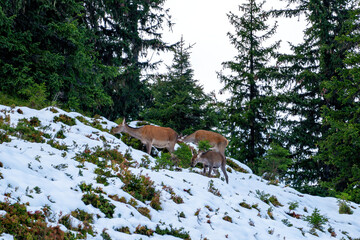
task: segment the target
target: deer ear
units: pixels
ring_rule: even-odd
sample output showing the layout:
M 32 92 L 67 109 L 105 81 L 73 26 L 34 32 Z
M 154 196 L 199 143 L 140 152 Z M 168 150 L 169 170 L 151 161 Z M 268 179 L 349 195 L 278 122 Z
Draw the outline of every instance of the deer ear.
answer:
M 125 124 L 125 118 L 124 116 L 122 124 Z

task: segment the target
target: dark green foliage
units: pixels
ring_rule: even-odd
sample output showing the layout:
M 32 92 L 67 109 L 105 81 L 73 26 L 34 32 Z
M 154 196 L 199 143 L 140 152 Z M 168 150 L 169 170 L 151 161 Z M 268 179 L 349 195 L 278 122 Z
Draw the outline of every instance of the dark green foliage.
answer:
M 203 151 L 207 151 L 211 149 L 209 148 L 213 147 L 210 145 L 208 140 L 201 140 L 203 141 L 199 141 L 198 144 L 198 149 Z
M 339 213 L 342 214 L 353 214 L 353 210 L 351 208 L 345 200 L 342 200 L 338 202 L 339 208 Z
M 0 131 L 0 144 L 2 144 L 4 142 L 11 142 L 11 140 L 7 134 Z
M 338 192 L 343 192 L 350 196 L 348 200 L 354 201 L 360 204 L 360 190 L 359 186 L 360 178 L 360 158 L 359 154 L 360 148 L 360 141 L 359 137 L 360 131 L 360 124 L 359 119 L 360 105 L 358 99 L 360 96 L 358 89 L 360 82 L 360 71 L 359 66 L 360 60 L 359 47 L 360 35 L 358 31 L 359 25 L 358 21 L 360 14 L 360 9 L 358 5 L 348 10 L 343 9 L 346 14 L 346 21 L 341 25 L 345 30 L 342 35 L 335 38 L 339 45 L 347 47 L 343 61 L 344 67 L 336 70 L 337 75 L 323 82 L 323 86 L 327 90 L 324 96 L 328 102 L 337 102 L 335 108 L 328 104 L 322 108 L 323 125 L 328 131 L 326 136 L 320 144 L 321 153 L 319 159 L 329 165 L 329 178 L 323 179 L 323 186 Z
M 0 234 L 5 233 L 9 234 L 13 236 L 17 239 L 42 239 L 46 240 L 61 239 L 76 239 L 72 233 L 65 233 L 61 230 L 59 226 L 51 227 L 47 225 L 45 214 L 40 211 L 35 211 L 34 213 L 28 212 L 25 205 L 18 203 L 11 204 L 8 202 L 0 202 L 0 210 L 6 211 L 6 214 L 0 218 Z
M 111 105 L 111 100 L 105 93 L 101 84 L 107 77 L 116 75 L 115 68 L 110 68 L 98 63 L 93 45 L 89 40 L 94 35 L 82 25 L 80 17 L 83 10 L 82 1 L 73 0 L 57 1 L 17 1 L 6 0 L 1 2 L 0 11 L 1 24 L 0 31 L 0 73 L 1 83 L 0 90 L 12 96 L 28 100 L 31 107 L 41 107 L 53 100 L 57 101 L 72 109 L 91 110 L 102 105 Z
M 102 233 L 99 235 L 101 236 L 103 240 L 112 240 L 110 236 L 106 231 L 106 229 L 103 229 Z
M 83 223 L 87 222 L 88 223 L 93 223 L 94 220 L 93 215 L 94 214 L 90 214 L 86 212 L 85 211 L 80 209 L 76 209 L 76 210 L 71 212 L 71 215 L 76 218 L 83 222 Z
M 228 33 L 231 42 L 236 49 L 237 53 L 234 60 L 221 63 L 224 69 L 232 71 L 229 75 L 222 72 L 218 73 L 221 82 L 225 84 L 223 91 L 230 91 L 231 97 L 226 101 L 225 114 L 226 118 L 225 123 L 225 130 L 230 136 L 229 141 L 228 152 L 231 156 L 248 165 L 257 172 L 259 158 L 263 156 L 271 140 L 269 136 L 274 136 L 275 128 L 274 129 L 277 101 L 273 91 L 274 81 L 277 75 L 277 68 L 269 65 L 269 63 L 276 55 L 276 50 L 279 46 L 279 42 L 265 46 L 265 41 L 275 34 L 276 26 L 270 28 L 266 23 L 269 17 L 269 13 L 262 10 L 263 3 L 258 4 L 253 0 L 249 0 L 247 3 L 240 5 L 239 8 L 243 15 L 239 16 L 231 12 L 227 15 L 230 22 L 235 28 L 235 33 Z
M 72 118 L 64 114 L 60 114 L 59 116 L 55 116 L 53 121 L 56 123 L 57 122 L 61 122 L 67 125 L 71 126 L 76 125 L 76 123 L 75 119 Z
M 271 204 L 276 207 L 281 206 L 283 206 L 278 200 L 276 196 L 272 195 L 270 197 L 270 194 L 263 192 L 265 191 L 256 190 L 257 197 L 262 201 L 268 204 L 272 203 Z
M 191 160 L 192 156 L 191 149 L 188 147 L 189 146 L 183 143 L 179 143 L 180 147 L 175 150 L 174 153 L 176 156 L 179 162 L 178 161 L 178 166 L 184 168 L 189 168 L 191 164 Z
M 261 159 L 261 161 L 259 167 L 259 173 L 263 175 L 265 179 L 270 180 L 274 180 L 278 178 L 283 179 L 287 171 L 289 166 L 291 166 L 292 162 L 292 161 L 289 157 L 290 154 L 288 150 L 283 148 L 279 145 L 272 143 L 271 143 L 269 148 L 266 153 Z
M 312 215 L 304 217 L 304 220 L 308 222 L 311 227 L 317 229 L 321 231 L 323 231 L 323 226 L 327 221 L 328 223 L 328 219 L 320 214 L 320 211 L 316 208 L 315 208 L 312 214 Z
M 83 153 L 77 153 L 75 157 L 73 158 L 77 161 L 82 162 L 86 161 L 97 165 L 98 167 L 102 168 L 106 166 L 107 166 L 106 160 L 112 161 L 111 162 L 111 164 L 116 163 L 116 164 L 120 164 L 124 162 L 125 160 L 124 156 L 118 150 L 114 149 L 103 149 L 99 147 L 97 147 L 93 149 L 93 151 L 89 149 L 85 149 Z
M 111 204 L 109 200 L 105 199 L 103 195 L 101 194 L 98 195 L 94 193 L 90 192 L 85 194 L 84 194 L 82 198 L 82 201 L 87 205 L 91 204 L 93 207 L 97 208 L 102 212 L 104 213 L 107 218 L 112 218 L 114 213 L 115 205 Z
M 121 138 L 122 141 L 127 145 L 134 148 L 135 149 L 141 150 L 146 152 L 146 149 L 144 145 L 140 140 L 132 137 L 128 134 L 124 133 L 122 133 Z
M 30 124 L 36 124 L 30 122 L 26 119 L 20 119 L 16 127 L 14 128 L 4 122 L 4 120 L 0 119 L 0 129 L 2 129 L 6 131 L 4 132 L 0 132 L 0 141 L 9 141 L 8 135 L 10 135 L 18 137 L 26 141 L 32 142 L 43 143 L 46 141 L 43 138 L 44 133 L 43 132 L 36 129 Z
M 160 205 L 160 192 L 156 190 L 155 189 L 154 183 L 148 176 L 140 175 L 135 175 L 125 168 L 125 169 L 118 174 L 118 176 L 124 184 L 125 185 L 121 188 L 126 192 L 127 192 L 135 198 L 145 203 L 147 201 L 151 201 L 150 206 L 156 210 L 160 210 L 162 209 Z
M 64 139 L 66 138 L 64 134 L 64 132 L 62 129 L 60 130 L 55 134 L 55 138 Z
M 198 83 L 198 81 L 193 79 L 193 69 L 191 69 L 190 60 L 190 52 L 191 46 L 185 48 L 185 43 L 182 39 L 173 49 L 174 55 L 172 66 L 168 67 L 168 73 L 163 76 L 156 76 L 155 82 L 152 85 L 152 97 L 153 95 L 152 105 L 149 109 L 145 109 L 141 114 L 144 119 L 162 126 L 170 127 L 176 131 L 186 134 L 192 133 L 193 131 L 210 127 L 214 125 L 209 118 L 211 110 L 211 106 L 209 104 L 210 98 L 203 92 L 203 88 Z
M 175 165 L 174 161 L 173 161 L 170 153 L 162 153 L 161 156 L 157 157 L 156 156 L 156 160 L 155 165 L 156 163 L 155 169 L 168 169 L 168 167 L 171 171 Z
M 147 55 L 149 50 L 162 51 L 168 48 L 167 44 L 162 41 L 162 37 L 161 30 L 165 24 L 171 26 L 168 16 L 168 12 L 163 7 L 166 0 L 153 0 L 149 1 L 139 0 L 132 1 L 128 0 L 116 1 L 109 0 L 101 1 L 96 1 L 86 0 L 84 3 L 85 12 L 84 19 L 88 29 L 94 33 L 95 48 L 98 53 L 98 57 L 103 65 L 116 67 L 119 71 L 119 75 L 111 78 L 103 83 L 104 89 L 110 96 L 114 104 L 110 107 L 103 107 L 99 109 L 101 114 L 111 119 L 115 119 L 119 117 L 135 117 L 143 106 L 149 101 L 150 93 L 141 75 L 141 71 L 147 69 L 156 67 L 148 60 Z
M 59 149 L 57 150 L 62 150 L 66 151 L 68 150 L 68 146 L 65 144 L 61 144 L 57 141 L 53 139 L 49 140 L 46 143 L 48 144 L 54 148 Z
M 248 173 L 248 171 L 244 169 L 237 164 L 233 161 L 231 159 L 227 158 L 226 161 L 227 165 L 234 169 L 236 171 L 244 173 Z
M 293 54 L 284 55 L 279 58 L 279 68 L 283 76 L 282 86 L 292 86 L 283 96 L 281 100 L 284 104 L 284 112 L 297 117 L 284 120 L 284 127 L 290 130 L 284 134 L 282 142 L 287 149 L 292 149 L 292 154 L 294 161 L 293 170 L 290 174 L 292 185 L 308 192 L 329 195 L 327 182 L 334 183 L 330 188 L 342 191 L 347 188 L 348 181 L 342 182 L 344 175 L 339 174 L 339 169 L 343 169 L 344 173 L 352 170 L 352 156 L 358 155 L 343 150 L 347 147 L 357 152 L 354 146 L 345 141 L 347 137 L 354 133 L 352 127 L 339 127 L 337 123 L 346 122 L 350 123 L 346 116 L 351 116 L 348 105 L 350 98 L 342 103 L 343 95 L 351 92 L 341 87 L 356 85 L 356 80 L 342 77 L 342 73 L 345 68 L 344 60 L 348 52 L 352 52 L 356 46 L 355 42 L 342 41 L 340 37 L 347 33 L 351 24 L 356 24 L 357 18 L 352 13 L 358 9 L 358 1 L 348 0 L 334 0 L 320 1 L 316 0 L 298 1 L 288 0 L 290 6 L 287 10 L 275 11 L 276 14 L 294 17 L 301 15 L 306 16 L 307 26 L 304 32 L 304 39 L 302 43 L 292 47 Z M 311 181 L 319 184 L 311 187 L 305 185 Z M 349 161 L 340 155 L 350 157 Z M 348 66 L 349 72 L 354 67 Z M 349 80 L 349 85 L 345 84 Z M 338 145 L 346 146 L 345 148 Z
M 185 232 L 183 228 L 177 229 L 172 227 L 172 225 L 170 225 L 170 231 L 168 228 L 162 229 L 161 229 L 159 225 L 157 225 L 155 230 L 155 234 L 156 233 L 160 235 L 170 235 L 179 238 L 189 240 L 191 240 L 190 236 L 188 232 Z

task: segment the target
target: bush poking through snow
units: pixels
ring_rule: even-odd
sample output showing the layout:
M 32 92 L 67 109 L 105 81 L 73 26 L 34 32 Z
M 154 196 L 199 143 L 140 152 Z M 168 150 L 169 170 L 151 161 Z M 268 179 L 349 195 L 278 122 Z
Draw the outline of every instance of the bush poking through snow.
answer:
M 321 215 L 319 210 L 316 208 L 315 208 L 312 214 L 309 216 L 304 217 L 304 220 L 308 222 L 309 222 L 309 224 L 312 228 L 317 229 L 321 231 L 323 231 L 323 226 L 327 221 L 328 223 L 328 218 L 325 218 L 327 217 Z
M 59 116 L 55 116 L 53 120 L 55 123 L 60 122 L 61 122 L 69 126 L 73 126 L 77 124 L 76 123 L 75 119 L 72 118 L 64 114 L 60 114 Z
M 349 215 L 353 214 L 353 209 L 352 211 L 350 207 L 345 200 L 340 200 L 338 201 L 339 209 L 339 214 L 351 214 Z
M 192 154 L 190 149 L 189 146 L 184 143 L 179 143 L 180 147 L 175 150 L 174 153 L 178 160 L 178 166 L 184 168 L 189 168 L 191 164 L 191 162 Z
M 210 180 L 208 186 L 208 191 L 212 193 L 216 196 L 221 197 L 221 195 L 220 191 L 216 188 L 215 188 L 213 180 Z
M 233 161 L 231 159 L 227 158 L 226 161 L 227 165 L 229 166 L 236 171 L 244 173 L 248 173 L 248 171 L 244 169 L 237 164 Z
M 162 229 L 161 229 L 159 225 L 156 226 L 155 233 L 159 234 L 160 235 L 170 235 L 179 238 L 189 240 L 191 240 L 190 236 L 188 232 L 185 232 L 183 228 L 177 229 L 172 227 L 171 223 L 170 226 L 170 231 L 168 228 Z
M 147 228 L 146 224 L 145 226 L 138 225 L 136 228 L 135 232 L 133 233 L 138 234 L 149 236 L 153 236 L 154 231 L 151 229 Z
M 7 212 L 4 216 L 0 217 L 0 234 L 4 233 L 11 234 L 14 238 L 19 239 L 38 239 L 41 235 L 43 240 L 64 239 L 75 239 L 75 237 L 72 233 L 68 232 L 63 232 L 59 226 L 48 226 L 45 219 L 46 219 L 45 215 L 40 211 L 35 211 L 34 213 L 28 212 L 24 204 L 17 203 L 11 204 L 7 202 L 0 202 L 0 210 L 4 210 Z

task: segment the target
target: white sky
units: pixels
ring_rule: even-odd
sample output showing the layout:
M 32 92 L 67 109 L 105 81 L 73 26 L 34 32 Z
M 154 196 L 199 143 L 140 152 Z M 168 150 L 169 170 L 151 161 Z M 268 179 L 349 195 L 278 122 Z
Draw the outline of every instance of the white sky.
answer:
M 197 79 L 204 88 L 205 92 L 209 92 L 215 90 L 218 99 L 224 100 L 226 96 L 220 96 L 219 91 L 223 86 L 217 77 L 216 72 L 222 69 L 221 63 L 233 59 L 237 52 L 228 39 L 227 32 L 234 30 L 234 27 L 230 24 L 226 15 L 230 11 L 238 15 L 242 13 L 238 10 L 238 6 L 245 2 L 244 0 L 227 0 L 223 1 L 213 0 L 167 0 L 165 4 L 165 8 L 169 8 L 172 20 L 175 24 L 172 32 L 165 32 L 163 36 L 164 41 L 171 43 L 179 41 L 183 35 L 186 45 L 195 44 L 192 49 L 190 59 L 194 73 L 194 78 Z M 282 49 L 279 51 L 289 51 L 287 41 L 298 43 L 302 40 L 302 33 L 305 26 L 303 17 L 302 19 L 278 19 L 278 32 L 271 41 L 282 40 Z M 272 0 L 270 4 L 265 4 L 266 8 L 279 8 L 285 4 L 277 0 Z M 170 66 L 172 59 L 172 54 L 159 56 Z

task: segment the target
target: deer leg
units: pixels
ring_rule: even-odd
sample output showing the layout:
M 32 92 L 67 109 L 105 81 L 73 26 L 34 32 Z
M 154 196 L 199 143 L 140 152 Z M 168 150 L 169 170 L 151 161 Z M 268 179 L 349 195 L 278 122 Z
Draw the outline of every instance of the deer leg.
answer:
M 203 173 L 205 176 L 206 173 L 207 165 L 203 164 Z
M 213 166 L 211 165 L 210 164 L 209 169 L 208 175 L 210 178 L 211 174 L 212 170 L 213 170 Z
M 224 162 L 221 166 L 221 168 L 225 176 L 226 182 L 227 184 L 228 182 L 228 177 L 225 166 L 225 164 Z
M 152 147 L 152 144 L 153 143 L 150 142 L 146 143 L 147 154 L 148 153 L 150 155 Z

